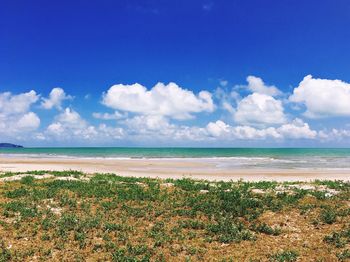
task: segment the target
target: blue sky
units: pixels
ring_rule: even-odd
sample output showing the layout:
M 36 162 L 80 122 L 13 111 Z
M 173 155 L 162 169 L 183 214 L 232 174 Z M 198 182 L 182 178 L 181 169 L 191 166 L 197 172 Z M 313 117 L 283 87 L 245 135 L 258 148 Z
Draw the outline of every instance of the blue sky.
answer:
M 7 141 L 20 143 L 31 146 L 60 145 L 115 145 L 276 146 L 350 146 L 350 75 L 350 29 L 350 2 L 345 0 L 330 1 L 262 1 L 258 0 L 232 1 L 52 1 L 4 1 L 0 2 L 0 136 Z M 160 82 L 165 84 L 153 89 Z

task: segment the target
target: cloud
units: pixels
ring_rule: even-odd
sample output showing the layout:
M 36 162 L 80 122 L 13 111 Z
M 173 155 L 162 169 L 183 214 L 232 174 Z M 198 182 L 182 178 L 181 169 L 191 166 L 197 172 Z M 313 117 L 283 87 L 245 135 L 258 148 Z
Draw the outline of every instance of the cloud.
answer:
M 264 125 L 268 124 L 273 125 L 284 123 L 286 122 L 286 118 L 284 114 L 284 110 L 281 101 L 277 100 L 271 96 L 263 94 L 258 93 L 254 93 L 249 95 L 238 102 L 237 108 L 234 114 L 234 120 L 238 123 L 248 125 Z
M 305 116 L 311 118 L 318 118 L 340 116 L 350 116 L 350 84 L 339 80 L 317 79 L 313 78 L 311 75 L 307 75 L 300 83 L 298 87 L 294 89 L 293 94 L 289 98 L 290 102 L 305 104 L 306 108 Z
M 234 107 L 237 103 L 239 101 L 242 99 L 239 93 L 233 90 L 229 91 L 224 87 L 219 87 L 215 89 L 214 96 L 217 101 L 218 101 L 219 107 L 227 111 L 232 114 L 234 114 L 235 110 Z
M 79 113 L 67 107 L 64 111 L 55 117 L 55 121 L 48 126 L 46 130 L 45 135 L 48 137 L 54 138 L 58 140 L 70 140 L 78 138 L 81 139 L 90 139 L 96 137 L 98 134 L 95 127 L 90 125 L 81 117 Z
M 58 126 L 67 127 L 71 129 L 83 129 L 87 126 L 87 122 L 83 119 L 81 117 L 79 113 L 67 107 L 64 111 L 55 117 L 55 123 L 53 123 L 54 127 L 52 130 L 58 129 Z M 50 129 L 51 124 L 48 128 Z M 54 124 L 59 124 L 57 125 Z
M 245 140 L 254 140 L 265 139 L 269 137 L 276 138 L 281 138 L 281 135 L 277 132 L 275 128 L 271 127 L 269 128 L 259 129 L 249 126 L 231 126 L 227 124 L 220 120 L 214 122 L 210 122 L 207 126 L 207 128 L 209 135 L 217 138 L 229 141 L 238 140 L 236 139 Z
M 206 91 L 202 91 L 196 96 L 192 91 L 184 89 L 174 83 L 170 83 L 167 85 L 160 83 L 156 84 L 151 90 L 147 90 L 147 88 L 137 83 L 132 85 L 126 85 L 120 84 L 112 86 L 103 96 L 102 103 L 108 107 L 119 110 L 145 115 L 154 115 L 165 116 L 180 120 L 188 119 L 192 118 L 194 113 L 207 112 L 211 112 L 214 110 L 214 106 L 211 94 Z
M 247 86 L 238 86 L 240 87 L 244 87 L 250 91 L 254 93 L 264 94 L 266 95 L 273 96 L 277 96 L 282 94 L 282 92 L 276 87 L 272 85 L 270 86 L 266 85 L 261 78 L 253 76 L 248 76 L 246 80 L 247 80 L 248 84 Z
M 258 140 L 270 138 L 275 139 L 315 139 L 317 136 L 317 131 L 311 130 L 308 124 L 299 119 L 295 119 L 293 122 L 286 124 L 280 126 L 276 128 L 274 127 L 260 128 L 260 129 L 245 125 L 241 126 L 231 126 L 227 124 L 220 120 L 213 122 L 209 123 L 206 128 L 209 135 L 216 138 L 225 140 L 230 141 L 238 139 L 245 140 Z
M 168 120 L 168 119 L 162 116 L 153 115 L 147 116 L 142 115 L 140 116 L 136 116 L 132 118 L 128 119 L 124 122 L 129 128 L 130 129 L 139 132 L 151 131 L 154 132 L 163 133 L 168 130 L 173 129 L 174 125 L 171 125 Z
M 3 114 L 10 115 L 15 114 L 26 113 L 29 109 L 31 105 L 35 103 L 38 99 L 39 97 L 34 90 L 32 90 L 26 93 L 22 93 L 17 95 L 13 95 L 9 92 L 0 93 L 0 112 Z
M 115 111 L 115 112 L 111 114 L 112 113 L 106 113 L 94 112 L 92 115 L 94 118 L 104 120 L 117 120 L 122 119 L 127 117 L 127 114 L 123 114 L 117 111 Z
M 184 142 L 192 141 L 200 141 L 205 140 L 208 136 L 205 128 L 194 126 L 178 125 L 170 123 L 168 118 L 163 116 L 147 115 L 139 115 L 132 118 L 127 119 L 123 122 L 125 126 L 125 131 L 126 137 L 133 141 L 148 142 L 155 145 L 155 142 L 161 142 L 167 144 L 174 142 L 184 144 Z
M 27 131 L 36 130 L 40 125 L 40 120 L 38 116 L 34 113 L 32 112 L 28 112 L 20 117 L 17 122 L 16 125 L 17 129 L 18 129 L 22 131 Z
M 224 135 L 230 133 L 230 129 L 231 127 L 224 122 L 220 120 L 219 120 L 215 122 L 211 122 L 207 124 L 207 130 L 211 136 L 215 137 L 219 137 Z
M 313 139 L 317 137 L 318 133 L 315 131 L 310 129 L 309 125 L 308 124 L 303 122 L 302 120 L 297 118 L 291 123 L 285 124 L 278 128 L 277 131 L 279 133 L 284 137 L 287 138 L 299 139 L 300 138 L 306 138 Z
M 5 138 L 11 138 L 15 137 L 19 139 L 28 136 L 29 134 L 28 132 L 36 130 L 40 125 L 40 119 L 35 113 L 30 111 L 30 107 L 37 101 L 39 97 L 33 89 L 32 91 L 25 93 L 14 95 L 9 92 L 0 93 L 0 133 L 3 139 Z
M 109 127 L 103 124 L 96 126 L 89 124 L 86 120 L 81 117 L 79 113 L 70 108 L 66 108 L 64 111 L 56 116 L 54 122 L 49 125 L 43 134 L 40 134 L 42 139 L 43 136 L 47 140 L 65 141 L 69 141 L 90 143 L 103 142 L 110 141 L 110 139 L 121 139 L 124 135 L 123 129 L 118 127 Z
M 68 95 L 66 95 L 65 91 L 61 88 L 53 88 L 51 92 L 50 93 L 48 98 L 42 98 L 42 101 L 41 106 L 46 109 L 51 109 L 54 107 L 60 110 L 62 109 L 62 103 L 64 100 L 68 100 L 73 98 L 72 96 Z
M 341 140 L 346 139 L 350 138 L 350 130 L 348 129 L 339 129 L 333 128 L 329 131 L 325 130 L 319 131 L 319 136 L 322 142 L 323 141 L 343 141 Z
M 223 80 L 223 79 L 219 81 L 220 85 L 220 86 L 225 87 L 228 85 L 228 81 L 227 80 Z

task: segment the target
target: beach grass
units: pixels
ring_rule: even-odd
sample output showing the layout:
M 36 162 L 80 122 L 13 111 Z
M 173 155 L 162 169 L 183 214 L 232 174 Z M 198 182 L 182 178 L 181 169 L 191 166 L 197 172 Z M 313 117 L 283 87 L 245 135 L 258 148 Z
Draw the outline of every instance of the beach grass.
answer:
M 186 178 L 177 180 L 123 177 L 112 174 L 86 174 L 72 170 L 61 172 L 38 171 L 23 173 L 7 173 L 0 175 L 0 261 L 24 261 L 28 260 L 43 261 L 105 261 L 300 261 L 346 261 L 350 256 L 350 184 L 342 181 L 315 181 L 311 183 L 243 182 L 214 182 L 193 180 Z

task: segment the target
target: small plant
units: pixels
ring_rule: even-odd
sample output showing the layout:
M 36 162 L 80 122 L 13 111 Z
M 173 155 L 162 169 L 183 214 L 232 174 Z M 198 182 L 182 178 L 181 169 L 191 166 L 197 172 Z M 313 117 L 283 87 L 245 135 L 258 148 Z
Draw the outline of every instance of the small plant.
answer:
M 10 215 L 14 216 L 17 211 L 21 216 L 23 218 L 30 218 L 35 217 L 38 213 L 36 206 L 31 205 L 26 202 L 20 201 L 11 201 L 13 202 L 9 202 L 4 205 L 4 214 L 6 215 Z
M 205 229 L 205 225 L 202 221 L 196 220 L 184 220 L 179 223 L 182 228 L 198 230 L 201 229 Z
M 281 234 L 281 229 L 279 227 L 275 227 L 273 228 L 267 225 L 266 223 L 264 223 L 257 225 L 253 225 L 252 228 L 253 231 L 266 234 L 268 235 L 272 235 L 276 236 Z
M 12 199 L 16 198 L 20 198 L 26 196 L 27 196 L 31 193 L 30 192 L 28 189 L 21 187 L 16 189 L 15 189 L 11 191 L 7 191 L 5 194 L 6 197 L 8 198 L 12 198 Z
M 26 176 L 21 178 L 21 183 L 27 185 L 33 185 L 35 181 L 35 178 L 32 176 Z
M 338 255 L 336 255 L 340 262 L 341 261 L 345 261 L 349 259 L 350 259 L 350 249 L 346 249 L 342 252 L 336 254 Z
M 79 245 L 81 249 L 85 247 L 86 245 L 86 241 L 85 243 L 86 237 L 86 233 L 84 232 L 75 232 L 74 236 L 74 240 L 78 241 L 79 243 Z
M 12 256 L 10 251 L 6 247 L 4 242 L 2 241 L 0 241 L 0 262 L 5 262 L 10 261 Z
M 331 244 L 338 248 L 344 247 L 347 243 L 350 243 L 350 229 L 346 229 L 348 230 L 343 230 L 339 232 L 334 232 L 331 234 L 324 237 L 324 241 L 329 244 Z
M 210 224 L 207 229 L 209 234 L 214 236 L 214 238 L 218 241 L 223 243 L 240 242 L 244 240 L 251 240 L 255 239 L 254 235 L 241 224 L 242 223 L 235 224 L 231 222 L 227 219 L 222 219 L 224 220 L 220 220 L 217 224 Z
M 298 256 L 299 256 L 297 252 L 292 250 L 285 250 L 287 251 L 278 252 L 270 256 L 270 261 L 281 262 L 292 262 L 297 260 Z
M 336 212 L 332 209 L 330 208 L 326 208 L 322 210 L 320 216 L 321 221 L 328 224 L 334 224 L 332 223 L 336 222 L 337 216 Z

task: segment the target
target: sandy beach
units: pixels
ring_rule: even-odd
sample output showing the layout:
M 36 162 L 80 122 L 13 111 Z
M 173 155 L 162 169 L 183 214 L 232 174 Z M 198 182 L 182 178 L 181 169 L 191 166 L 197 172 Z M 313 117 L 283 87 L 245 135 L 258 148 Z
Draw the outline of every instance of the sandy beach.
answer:
M 203 179 L 212 181 L 216 180 L 229 181 L 231 180 L 236 181 L 240 179 L 247 181 L 260 181 L 264 180 L 271 181 L 309 181 L 317 179 L 326 180 L 350 180 L 350 170 L 344 169 L 257 169 L 253 168 L 249 169 L 234 169 L 225 167 L 218 165 L 218 161 L 213 159 L 119 159 L 97 158 L 77 158 L 59 157 L 55 158 L 51 157 L 33 158 L 0 156 L 0 172 L 23 172 L 37 170 L 48 170 L 52 171 L 75 170 L 82 171 L 88 173 L 114 173 L 123 176 L 129 176 L 159 178 L 172 178 L 176 179 L 185 177 L 189 177 L 195 179 Z

